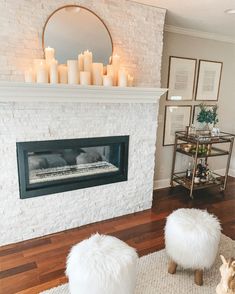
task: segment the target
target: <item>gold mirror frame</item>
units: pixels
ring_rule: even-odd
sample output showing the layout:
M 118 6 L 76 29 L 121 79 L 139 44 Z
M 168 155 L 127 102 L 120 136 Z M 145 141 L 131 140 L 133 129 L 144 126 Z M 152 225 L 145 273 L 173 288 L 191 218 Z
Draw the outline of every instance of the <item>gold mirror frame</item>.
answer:
M 79 5 L 65 5 L 58 8 L 51 13 L 47 19 L 43 27 L 42 38 L 42 47 L 44 52 L 45 46 L 45 33 L 47 25 L 52 16 L 60 10 L 71 7 L 77 7 L 86 10 L 91 13 L 99 19 L 104 26 L 106 30 L 108 33 L 110 39 L 111 45 L 111 55 L 113 55 L 113 42 L 111 34 L 107 26 L 104 22 L 96 13 L 89 9 L 83 6 Z M 45 51 L 44 53 L 44 58 L 45 56 Z M 69 56 L 68 59 L 70 58 Z

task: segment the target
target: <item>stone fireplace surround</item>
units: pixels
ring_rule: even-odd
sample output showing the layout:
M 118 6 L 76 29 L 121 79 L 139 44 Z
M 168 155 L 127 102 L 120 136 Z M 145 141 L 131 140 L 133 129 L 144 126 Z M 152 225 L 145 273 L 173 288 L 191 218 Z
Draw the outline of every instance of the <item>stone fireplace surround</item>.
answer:
M 111 0 L 52 0 L 48 1 L 42 0 L 33 1 L 23 0 L 21 1 L 1 1 L 0 6 L 0 14 L 1 24 L 0 39 L 4 45 L 0 47 L 0 80 L 4 82 L 0 86 L 0 199 L 1 231 L 0 244 L 6 244 L 36 237 L 93 222 L 145 209 L 151 207 L 152 195 L 154 156 L 157 123 L 158 97 L 163 93 L 158 89 L 141 89 L 137 87 L 160 87 L 160 77 L 165 9 L 142 5 L 133 1 L 121 0 L 117 1 Z M 41 43 L 42 29 L 49 15 L 56 9 L 67 4 L 74 4 L 81 5 L 93 11 L 102 18 L 112 35 L 114 52 L 121 56 L 123 66 L 134 75 L 136 88 L 130 89 L 98 89 L 94 87 L 88 89 L 73 87 L 45 85 L 30 85 L 10 83 L 4 81 L 23 82 L 24 72 L 31 64 L 34 58 L 42 58 L 43 54 Z M 111 135 L 130 135 L 129 177 L 128 182 L 107 185 L 40 197 L 23 200 L 19 200 L 18 180 L 16 158 L 16 142 L 23 141 L 103 136 Z
M 0 182 L 1 245 L 24 240 L 110 218 L 151 208 L 152 199 L 158 106 L 159 98 L 165 91 L 164 89 L 152 88 L 111 88 L 70 86 L 32 85 L 17 83 L 4 83 L 0 84 L 0 169 L 1 173 Z M 29 141 L 109 136 L 126 135 L 130 135 L 129 152 L 129 162 L 128 181 L 67 192 L 22 200 L 19 197 L 16 149 L 16 141 Z

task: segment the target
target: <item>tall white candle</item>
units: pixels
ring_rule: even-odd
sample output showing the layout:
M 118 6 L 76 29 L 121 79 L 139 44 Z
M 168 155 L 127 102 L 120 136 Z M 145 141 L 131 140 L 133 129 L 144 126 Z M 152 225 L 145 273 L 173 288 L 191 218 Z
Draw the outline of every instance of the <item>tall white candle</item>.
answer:
M 36 73 L 36 79 L 37 83 L 48 83 L 48 73 L 47 66 L 45 62 L 41 61 L 37 66 Z
M 101 63 L 93 63 L 92 66 L 92 84 L 95 85 L 102 85 L 103 81 L 103 64 Z
M 126 87 L 127 85 L 127 73 L 125 69 L 120 69 L 118 73 L 118 86 L 122 87 Z
M 35 81 L 35 72 L 33 68 L 29 68 L 29 69 L 25 71 L 24 75 L 25 79 L 25 82 L 30 83 L 34 83 Z
M 104 75 L 103 78 L 103 86 L 108 87 L 108 86 L 112 86 L 113 84 L 113 80 L 112 76 L 106 75 Z
M 84 56 L 82 53 L 78 55 L 78 70 L 79 72 L 84 71 Z
M 112 76 L 113 78 L 114 73 L 113 66 L 111 65 L 107 65 L 107 74 L 108 76 Z
M 118 67 L 119 69 L 120 65 L 120 56 L 116 54 L 112 56 L 112 64 L 114 67 Z
M 62 64 L 58 66 L 59 78 L 59 83 L 63 84 L 67 84 L 68 82 L 68 74 L 67 65 L 63 64 Z
M 46 61 L 51 60 L 55 58 L 55 52 L 54 48 L 48 47 L 46 48 L 45 49 L 45 59 L 48 60 Z
M 113 85 L 116 85 L 114 86 L 118 85 L 118 74 L 120 67 L 120 56 L 119 56 L 116 54 L 112 56 L 112 60 L 113 74 Z
M 77 84 L 79 83 L 78 68 L 78 61 L 76 60 L 69 60 L 67 61 L 68 73 L 68 84 Z
M 128 74 L 128 87 L 133 87 L 134 79 L 134 77 Z
M 49 74 L 50 78 L 49 76 L 50 82 L 51 84 L 55 84 L 58 83 L 58 61 L 56 60 L 52 60 L 50 64 L 50 72 L 49 70 L 50 76 Z
M 81 71 L 80 74 L 80 84 L 84 86 L 91 85 L 91 72 L 89 71 Z
M 46 63 L 45 59 L 34 59 L 33 61 L 33 65 L 35 73 L 36 73 L 38 65 L 42 63 L 45 63 L 46 65 Z
M 91 52 L 87 50 L 87 51 L 84 52 L 84 71 L 90 71 L 91 73 L 92 67 L 92 57 L 93 59 L 92 54 L 92 52 Z

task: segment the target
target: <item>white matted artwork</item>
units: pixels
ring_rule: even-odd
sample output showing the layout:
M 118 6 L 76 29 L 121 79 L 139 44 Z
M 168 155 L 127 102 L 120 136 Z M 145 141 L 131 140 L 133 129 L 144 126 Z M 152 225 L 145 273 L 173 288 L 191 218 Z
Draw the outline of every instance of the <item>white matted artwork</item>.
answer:
M 223 64 L 224 63 L 215 61 L 199 60 L 198 78 L 197 81 L 196 98 L 194 98 L 198 101 L 217 101 L 219 96 L 220 83 L 221 79 L 222 69 Z
M 186 127 L 190 125 L 191 118 L 191 114 L 192 106 L 166 106 L 165 109 L 165 118 L 164 131 L 163 146 L 173 145 L 175 140 L 175 132 L 178 131 L 184 131 Z
M 192 123 L 197 130 L 201 128 L 202 125 L 203 124 L 197 121 L 197 117 L 200 111 L 200 107 L 199 105 L 195 105 L 193 111 Z M 213 110 L 214 105 L 206 105 L 207 110 Z
M 167 100 L 177 101 L 180 100 L 191 100 L 193 99 L 195 79 L 196 65 L 196 59 L 170 56 L 169 62 L 168 81 L 168 89 Z

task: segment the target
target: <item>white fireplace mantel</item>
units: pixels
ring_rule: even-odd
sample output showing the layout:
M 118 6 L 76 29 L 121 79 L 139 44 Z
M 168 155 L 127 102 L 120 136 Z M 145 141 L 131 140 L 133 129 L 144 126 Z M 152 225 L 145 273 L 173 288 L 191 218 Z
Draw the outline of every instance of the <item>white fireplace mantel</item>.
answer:
M 54 85 L 50 84 L 42 84 L 7 82 L 0 82 L 0 102 L 68 102 L 91 103 L 157 103 L 161 95 L 165 93 L 167 89 L 158 88 L 130 87 L 113 87 L 91 86 L 68 85 L 58 84 Z

